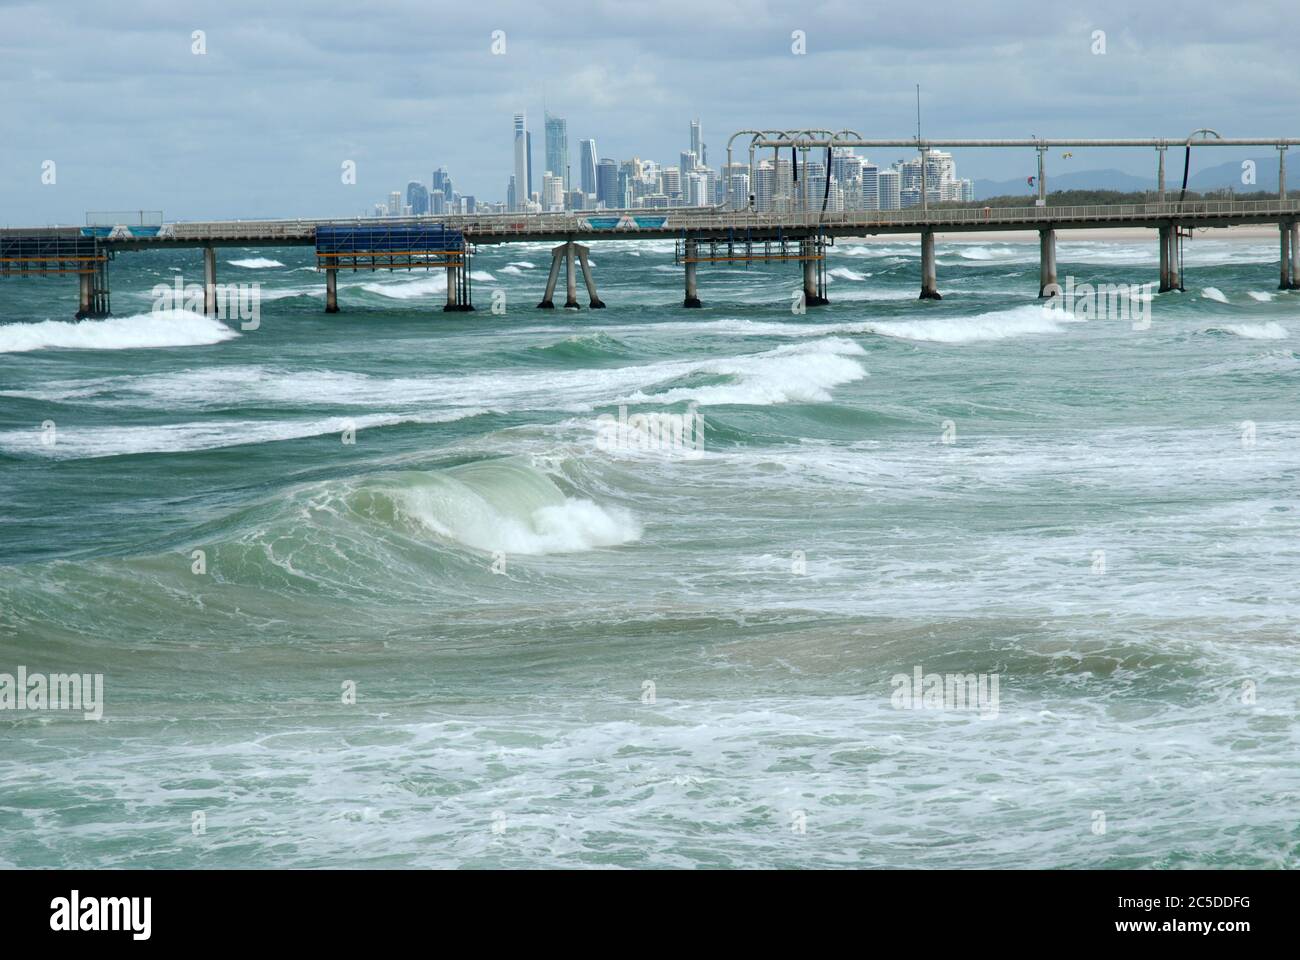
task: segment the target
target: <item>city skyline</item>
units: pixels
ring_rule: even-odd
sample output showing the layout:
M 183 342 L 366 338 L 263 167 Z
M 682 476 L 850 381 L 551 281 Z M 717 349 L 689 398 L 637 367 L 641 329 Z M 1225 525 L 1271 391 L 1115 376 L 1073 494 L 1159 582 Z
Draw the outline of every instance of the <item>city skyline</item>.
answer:
M 882 166 L 851 148 L 834 148 L 828 186 L 823 152 L 803 151 L 801 177 L 789 159 L 756 158 L 752 184 L 747 160 L 720 171 L 708 165 L 703 121 L 698 117 L 689 121 L 688 149 L 680 152 L 676 166 L 636 155 L 624 159 L 599 156 L 595 137 L 579 139 L 580 171 L 578 184 L 572 183 L 567 118 L 545 112 L 544 161 L 538 190 L 519 191 L 518 180 L 532 184 L 533 159 L 526 110 L 513 113 L 511 147 L 512 172 L 501 199 L 456 193 L 445 167 L 435 171 L 432 182 L 408 181 L 405 192 L 394 191 L 367 211 L 374 216 L 572 211 L 634 207 L 729 206 L 765 212 L 825 208 L 830 211 L 888 209 L 921 205 L 921 183 L 925 183 L 926 202 L 974 201 L 974 181 L 957 177 L 955 159 L 949 151 L 930 150 L 923 178 L 919 154 Z

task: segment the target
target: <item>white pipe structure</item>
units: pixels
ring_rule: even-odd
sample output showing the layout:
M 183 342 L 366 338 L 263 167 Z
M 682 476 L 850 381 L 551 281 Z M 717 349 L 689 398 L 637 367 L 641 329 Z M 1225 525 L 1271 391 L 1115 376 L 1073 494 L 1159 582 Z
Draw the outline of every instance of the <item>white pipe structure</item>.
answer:
M 1038 147 L 1046 149 L 1056 147 L 1156 147 L 1187 144 L 1191 138 L 1173 139 L 1164 138 L 1116 139 L 1067 139 L 1045 138 L 1007 139 L 954 139 L 950 140 L 928 139 L 836 139 L 832 141 L 824 140 L 763 139 L 754 143 L 757 148 L 788 147 L 822 147 L 831 146 L 864 147 L 965 148 Z M 1212 140 L 1191 140 L 1195 145 L 1214 146 L 1300 146 L 1300 138 L 1220 138 Z
M 785 140 L 789 135 L 788 131 L 744 129 L 736 132 L 729 138 L 727 146 L 727 162 L 723 172 L 724 185 L 732 164 L 732 154 L 734 139 L 746 134 L 752 135 L 749 150 L 749 187 L 752 194 L 754 187 L 755 159 L 756 145 L 760 138 L 773 134 Z M 840 138 L 847 134 L 860 139 L 861 135 L 856 130 L 846 129 L 833 133 L 828 130 L 817 130 L 799 131 L 800 134 L 824 133 L 829 134 L 833 145 L 841 145 Z M 721 206 L 727 206 L 726 196 L 727 192 L 724 186 L 724 202 Z

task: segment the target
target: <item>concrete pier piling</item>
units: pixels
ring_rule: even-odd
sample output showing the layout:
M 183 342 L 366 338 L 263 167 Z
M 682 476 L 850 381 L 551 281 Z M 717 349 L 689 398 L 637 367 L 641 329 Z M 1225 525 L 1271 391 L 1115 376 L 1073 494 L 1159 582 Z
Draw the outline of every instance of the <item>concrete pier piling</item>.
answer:
M 565 308 L 579 309 L 580 305 L 577 300 L 576 293 L 576 253 L 574 249 L 575 243 L 570 239 L 565 245 L 566 275 L 566 299 Z
M 1289 226 L 1290 236 L 1291 284 L 1289 289 L 1300 289 L 1300 222 L 1292 221 Z
M 814 240 L 805 240 L 800 242 L 800 255 L 804 258 L 802 262 L 804 303 L 807 307 L 829 305 L 829 299 L 823 295 L 824 291 L 818 281 L 818 276 L 820 261 L 815 258 L 819 255 L 820 249 L 818 242 Z
M 216 248 L 209 245 L 203 247 L 204 273 L 204 315 L 210 317 L 218 317 L 216 269 Z
M 606 306 L 598 296 L 588 258 L 588 247 L 581 245 L 575 245 L 582 270 L 589 297 L 589 309 L 602 309 Z
M 1176 291 L 1180 292 L 1184 290 L 1181 273 L 1180 255 L 1181 249 L 1181 240 L 1178 224 L 1174 223 L 1170 226 L 1168 236 L 1168 284 L 1167 291 Z
M 1289 290 L 1291 284 L 1290 241 L 1291 237 L 1289 227 L 1286 223 L 1280 223 L 1279 228 L 1280 254 L 1280 275 L 1279 290 Z
M 1169 235 L 1170 230 L 1169 226 L 1161 226 L 1160 231 L 1160 288 L 1160 294 L 1170 290 L 1169 281 L 1169 252 L 1170 248 Z
M 447 266 L 446 271 L 446 303 L 444 307 L 444 312 L 453 312 L 458 309 L 457 286 L 457 269 L 453 266 Z
M 812 306 L 817 305 L 820 299 L 817 288 L 816 281 L 815 262 L 806 258 L 802 263 L 803 287 L 803 294 L 805 306 Z
M 555 309 L 553 300 L 562 264 L 566 273 L 566 308 L 581 309 L 577 298 L 577 270 L 580 264 L 589 297 L 591 309 L 602 309 L 606 306 L 599 298 L 588 258 L 588 247 L 569 240 L 552 249 L 552 262 L 543 298 L 536 306 L 542 309 Z
M 541 309 L 554 309 L 553 297 L 558 278 L 564 247 L 560 246 L 552 250 L 552 261 L 543 298 L 536 306 Z
M 937 289 L 937 277 L 935 256 L 934 235 L 933 231 L 927 230 L 921 233 L 922 263 L 922 287 L 919 299 L 927 299 L 940 300 L 941 296 Z
M 337 268 L 327 268 L 325 272 L 326 276 L 326 300 L 325 313 L 335 313 L 339 312 L 337 301 Z
M 79 277 L 79 307 L 75 316 L 78 320 L 93 316 L 94 308 L 94 287 L 92 274 L 83 273 Z
M 685 261 L 684 265 L 685 275 L 685 294 L 683 304 L 684 308 L 702 308 L 702 303 L 698 297 L 697 280 L 697 269 L 698 265 L 695 261 L 697 254 L 697 242 L 688 238 L 685 242 Z
M 1040 289 L 1038 295 L 1040 299 L 1054 296 L 1059 289 L 1057 277 L 1055 231 L 1051 229 L 1044 229 L 1040 231 Z

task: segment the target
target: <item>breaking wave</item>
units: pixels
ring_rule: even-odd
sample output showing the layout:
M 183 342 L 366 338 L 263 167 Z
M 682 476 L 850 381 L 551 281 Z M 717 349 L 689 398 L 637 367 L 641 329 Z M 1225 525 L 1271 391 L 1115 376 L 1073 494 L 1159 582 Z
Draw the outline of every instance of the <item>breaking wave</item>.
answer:
M 61 321 L 49 320 L 37 323 L 16 323 L 0 325 L 0 353 L 30 351 L 51 348 L 106 350 L 212 345 L 239 336 L 238 332 L 215 319 L 182 309 L 173 309 L 99 320 Z

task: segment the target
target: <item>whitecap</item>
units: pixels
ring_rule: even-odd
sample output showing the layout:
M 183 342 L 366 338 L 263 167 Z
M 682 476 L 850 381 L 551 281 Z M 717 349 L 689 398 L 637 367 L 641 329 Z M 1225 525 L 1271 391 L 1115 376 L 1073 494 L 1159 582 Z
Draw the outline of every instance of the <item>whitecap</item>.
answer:
M 0 353 L 28 351 L 51 348 L 106 350 L 210 345 L 237 337 L 239 333 L 218 320 L 182 309 L 170 309 L 123 317 L 113 317 L 99 320 L 65 321 L 49 320 L 37 323 L 15 323 L 0 325 Z
M 282 267 L 286 266 L 281 262 L 276 260 L 260 257 L 251 258 L 236 260 L 230 260 L 226 262 L 233 266 L 249 269 L 264 269 Z

